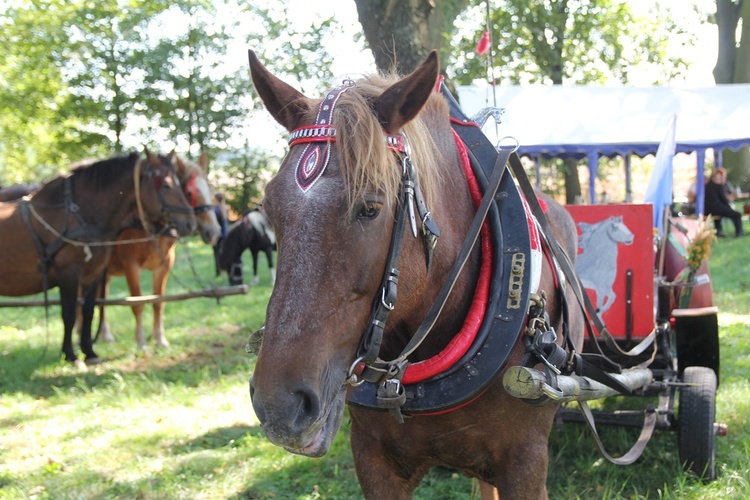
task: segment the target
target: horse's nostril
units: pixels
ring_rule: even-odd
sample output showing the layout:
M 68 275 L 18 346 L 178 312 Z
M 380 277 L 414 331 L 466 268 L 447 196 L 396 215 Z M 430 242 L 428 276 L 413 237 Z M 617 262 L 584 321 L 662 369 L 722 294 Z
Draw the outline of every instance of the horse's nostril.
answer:
M 316 420 L 318 416 L 320 409 L 319 399 L 316 394 L 316 393 L 306 387 L 304 388 L 300 388 L 295 394 L 299 400 L 299 409 L 297 419 L 297 423 L 305 426 L 311 420 Z

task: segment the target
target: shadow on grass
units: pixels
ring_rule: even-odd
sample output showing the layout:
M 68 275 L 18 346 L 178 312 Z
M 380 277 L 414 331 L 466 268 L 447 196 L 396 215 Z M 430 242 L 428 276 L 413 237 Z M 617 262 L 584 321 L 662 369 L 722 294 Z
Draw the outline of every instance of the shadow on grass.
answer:
M 679 464 L 677 441 L 677 433 L 665 430 L 656 430 L 642 455 L 634 464 L 621 466 L 610 463 L 598 452 L 590 430 L 585 424 L 567 423 L 560 427 L 553 427 L 549 442 L 550 463 L 547 484 L 550 498 L 662 498 L 666 488 L 673 494 L 685 487 L 689 480 Z M 598 425 L 597 428 L 606 450 L 613 456 L 618 457 L 625 453 L 638 439 L 640 428 L 605 425 Z
M 270 470 L 255 474 L 254 479 L 244 490 L 229 498 L 236 500 L 280 498 L 361 498 L 362 494 L 357 482 L 351 452 L 348 445 L 348 436 L 342 434 L 337 435 L 334 445 L 326 456 L 321 458 L 312 458 L 298 457 L 282 467 L 274 467 Z
M 249 377 L 251 357 L 245 351 L 245 335 L 215 339 L 207 335 L 204 344 L 194 337 L 188 346 L 149 356 L 135 355 L 118 347 L 103 346 L 100 351 L 109 351 L 100 365 L 90 366 L 87 372 L 80 371 L 71 364 L 63 361 L 57 352 L 47 347 L 21 346 L 7 349 L 0 359 L 0 394 L 23 393 L 36 398 L 49 398 L 60 392 L 70 392 L 100 388 L 112 383 L 113 377 L 143 377 L 164 383 L 172 383 L 188 387 L 195 387 L 233 373 L 246 373 Z
M 237 425 L 229 427 L 218 428 L 186 442 L 177 443 L 171 447 L 171 452 L 175 454 L 189 454 L 198 451 L 223 448 L 228 446 L 232 447 L 239 446 L 242 439 L 251 438 L 265 439 L 263 432 L 258 426 L 252 426 Z

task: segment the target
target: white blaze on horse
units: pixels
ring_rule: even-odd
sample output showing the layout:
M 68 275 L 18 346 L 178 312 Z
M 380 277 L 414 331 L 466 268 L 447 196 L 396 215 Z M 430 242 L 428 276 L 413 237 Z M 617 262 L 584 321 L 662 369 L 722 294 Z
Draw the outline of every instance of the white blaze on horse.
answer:
M 449 98 L 437 92 L 438 64 L 436 52 L 405 78 L 372 76 L 331 89 L 323 98 L 309 99 L 270 73 L 250 51 L 250 66 L 255 89 L 274 118 L 290 132 L 290 149 L 276 176 L 267 184 L 264 205 L 278 239 L 278 273 L 251 382 L 252 405 L 268 439 L 291 452 L 316 457 L 326 454 L 343 420 L 345 403 L 350 402 L 351 443 L 359 482 L 366 498 L 409 498 L 431 466 L 450 466 L 480 480 L 487 495 L 496 487 L 506 499 L 545 498 L 548 461 L 547 441 L 556 410 L 555 405 L 532 406 L 507 394 L 498 378 L 504 366 L 523 363 L 526 356 L 521 334 L 531 298 L 530 231 L 520 196 L 508 171 L 501 177 L 505 161 L 489 175 L 477 171 L 458 128 L 470 128 L 481 134 L 475 123 L 449 117 Z M 564 325 L 562 295 L 575 302 L 572 294 L 556 275 L 551 258 L 541 260 L 536 316 L 551 329 L 543 335 L 553 348 L 581 348 L 583 324 L 581 310 L 570 307 L 568 323 Z M 547 197 L 548 215 L 557 240 L 574 260 L 576 252 L 576 229 L 567 211 Z M 475 247 L 464 245 L 470 232 L 479 242 Z M 484 211 L 487 215 L 475 225 L 474 216 Z M 491 157 L 501 157 L 490 144 Z

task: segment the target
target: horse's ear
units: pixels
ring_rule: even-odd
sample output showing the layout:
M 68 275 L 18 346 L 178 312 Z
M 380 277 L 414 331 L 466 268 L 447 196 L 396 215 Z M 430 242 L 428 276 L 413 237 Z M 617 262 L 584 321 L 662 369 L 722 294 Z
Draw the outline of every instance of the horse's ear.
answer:
M 207 153 L 204 151 L 202 151 L 200 156 L 198 160 L 198 164 L 202 170 L 205 175 L 208 171 L 208 169 L 209 159 Z
M 255 89 L 267 109 L 278 123 L 285 127 L 289 131 L 296 129 L 300 124 L 304 113 L 310 109 L 309 100 L 302 94 L 292 87 L 271 74 L 260 62 L 253 50 L 248 51 L 251 75 Z
M 182 159 L 179 155 L 175 154 L 173 159 L 173 163 L 176 169 L 180 174 L 184 174 L 186 170 L 186 166 Z
M 403 125 L 416 117 L 434 90 L 439 71 L 439 64 L 437 51 L 432 51 L 424 62 L 413 72 L 383 92 L 374 103 L 374 109 L 379 120 L 385 131 L 390 134 L 397 134 Z
M 158 156 L 152 153 L 148 148 L 149 147 L 144 147 L 144 149 L 148 163 L 153 168 L 158 168 L 161 166 L 161 162 L 158 157 Z

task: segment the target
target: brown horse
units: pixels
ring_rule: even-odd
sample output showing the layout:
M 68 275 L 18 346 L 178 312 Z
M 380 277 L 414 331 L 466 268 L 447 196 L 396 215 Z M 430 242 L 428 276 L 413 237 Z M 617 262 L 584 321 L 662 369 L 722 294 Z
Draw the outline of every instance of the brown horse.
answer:
M 155 155 L 147 150 L 145 160 L 135 153 L 82 165 L 72 170 L 69 175 L 60 176 L 47 183 L 27 200 L 0 206 L 0 295 L 21 296 L 38 293 L 59 286 L 64 328 L 63 352 L 67 361 L 78 361 L 72 343 L 72 332 L 76 317 L 76 306 L 80 287 L 84 300 L 80 343 L 87 365 L 101 362 L 92 347 L 91 328 L 96 286 L 112 252 L 116 235 L 123 222 L 135 213 L 151 222 L 174 226 L 182 234 L 191 233 L 195 227 L 195 218 L 181 190 L 172 165 L 168 158 Z
M 126 227 L 117 236 L 117 241 L 123 243 L 117 246 L 112 253 L 107 269 L 105 295 L 108 289 L 109 279 L 113 276 L 125 276 L 131 296 L 141 296 L 140 275 L 141 268 L 152 272 L 152 287 L 154 295 L 163 295 L 166 289 L 167 281 L 175 260 L 175 247 L 177 238 L 171 235 L 161 235 L 152 241 L 143 241 L 149 234 L 141 227 Z M 221 229 L 217 221 L 212 202 L 212 189 L 207 180 L 208 156 L 204 151 L 197 163 L 174 154 L 170 154 L 176 167 L 181 185 L 198 221 L 198 230 L 204 242 L 212 245 L 218 239 Z M 164 302 L 155 302 L 153 306 L 153 338 L 157 347 L 166 347 L 170 345 L 164 335 Z M 132 307 L 136 322 L 135 336 L 139 349 L 146 350 L 147 344 L 142 319 L 144 305 L 137 305 Z M 114 341 L 105 313 L 105 308 L 100 306 L 100 335 L 104 341 Z
M 268 72 L 250 50 L 250 67 L 254 86 L 269 112 L 290 133 L 290 150 L 275 177 L 268 183 L 263 204 L 278 238 L 277 280 L 271 297 L 250 390 L 254 409 L 269 440 L 295 454 L 324 456 L 341 424 L 348 399 L 351 419 L 351 442 L 358 479 L 366 498 L 409 498 L 429 469 L 442 464 L 481 480 L 483 493 L 494 494 L 493 486 L 507 499 L 546 497 L 547 442 L 556 406 L 532 406 L 508 395 L 496 376 L 485 387 L 446 410 L 408 409 L 424 400 L 450 398 L 456 387 L 446 387 L 444 395 L 429 388 L 442 383 L 441 374 L 420 382 L 420 372 L 408 382 L 411 368 L 423 369 L 425 362 L 441 363 L 466 325 L 489 254 L 504 266 L 511 246 L 494 252 L 483 245 L 471 252 L 427 337 L 421 344 L 409 345 L 441 292 L 472 224 L 477 201 L 468 185 L 462 146 L 454 138 L 446 99 L 434 91 L 439 66 L 435 52 L 416 70 L 405 78 L 372 76 L 335 88 L 322 99 L 309 99 Z M 580 309 L 570 308 L 569 321 L 564 324 L 561 293 L 573 297 L 571 290 L 560 291 L 550 259 L 541 258 L 538 289 L 546 293 L 550 326 L 560 333 L 569 327 L 571 345 L 581 349 L 583 325 Z M 549 220 L 568 256 L 576 254 L 576 232 L 572 219 L 562 207 L 546 198 Z M 484 374 L 473 368 L 472 361 L 449 368 L 444 377 L 463 385 Z M 430 212 L 420 211 L 424 236 L 415 238 L 417 228 L 393 229 L 414 206 L 428 205 Z M 518 365 L 525 356 L 518 327 L 509 336 L 507 363 Z M 510 294 L 507 277 L 502 282 L 492 279 L 492 289 L 508 296 L 508 308 L 516 307 L 527 286 Z M 508 173 L 497 200 L 519 196 Z M 377 404 L 362 404 L 361 387 L 377 387 Z M 528 240 L 531 228 L 522 217 L 502 219 L 504 229 L 520 222 Z M 501 327 L 506 315 L 491 309 L 484 318 Z M 390 257 L 400 240 L 401 248 L 396 270 Z M 383 336 L 379 351 L 371 352 L 378 330 Z M 433 221 L 439 228 L 439 242 L 434 246 L 435 231 L 428 228 Z M 483 349 L 478 353 L 490 359 L 495 353 Z M 523 320 L 529 301 L 517 312 Z M 377 312 L 386 309 L 386 323 Z

